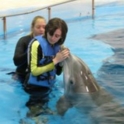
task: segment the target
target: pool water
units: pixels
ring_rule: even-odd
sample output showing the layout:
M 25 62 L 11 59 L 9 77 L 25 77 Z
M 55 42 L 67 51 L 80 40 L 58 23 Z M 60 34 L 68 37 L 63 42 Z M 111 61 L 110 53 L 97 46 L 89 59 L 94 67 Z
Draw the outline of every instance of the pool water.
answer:
M 94 20 L 90 18 L 88 19 L 71 20 L 67 21 L 68 27 L 69 29 L 67 38 L 65 44 L 70 50 L 74 54 L 81 58 L 88 66 L 101 87 L 102 87 L 119 102 L 120 106 L 124 107 L 124 100 L 123 98 L 124 94 L 123 90 L 124 86 L 124 77 L 123 79 L 124 71 L 124 63 L 118 64 L 113 62 L 118 58 L 114 58 L 115 51 L 122 54 L 117 54 L 120 59 L 124 58 L 124 49 L 121 47 L 121 51 L 117 49 L 113 50 L 113 47 L 109 44 L 105 43 L 102 39 L 98 40 L 92 37 L 97 35 L 111 32 L 120 29 L 124 29 L 124 5 L 113 3 L 113 4 L 101 6 L 96 7 L 96 15 Z M 22 119 L 27 124 L 34 124 L 34 121 L 32 119 L 26 118 L 26 114 L 28 109 L 25 105 L 26 101 L 29 99 L 29 95 L 24 92 L 19 82 L 13 80 L 10 75 L 5 74 L 16 69 L 12 60 L 16 43 L 20 37 L 26 35 L 29 31 L 24 31 L 14 36 L 11 36 L 4 40 L 1 39 L 0 46 L 1 46 L 0 53 L 0 99 L 1 103 L 0 112 L 0 124 L 20 124 Z M 46 120 L 48 124 L 70 124 L 68 123 L 75 124 L 92 124 L 92 120 L 90 120 L 90 117 L 79 111 L 74 107 L 67 111 L 67 112 L 63 118 L 57 115 L 43 115 L 38 117 L 39 121 Z M 59 97 L 63 94 L 62 75 L 57 77 L 57 82 L 52 94 L 51 93 L 49 107 L 55 111 L 55 104 Z M 123 39 L 124 42 L 124 36 Z

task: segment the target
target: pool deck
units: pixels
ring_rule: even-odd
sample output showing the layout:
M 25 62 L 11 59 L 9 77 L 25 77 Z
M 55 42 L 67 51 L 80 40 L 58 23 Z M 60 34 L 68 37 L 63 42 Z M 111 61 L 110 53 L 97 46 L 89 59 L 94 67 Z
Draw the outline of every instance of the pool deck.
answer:
M 104 42 L 105 43 L 110 45 L 114 53 L 114 55 L 107 59 L 109 60 L 106 61 L 113 60 L 114 57 L 114 61 L 111 63 L 115 64 L 124 65 L 124 29 L 119 29 L 117 30 L 116 30 L 109 32 L 95 35 L 90 38 L 92 39 L 99 40 Z
M 91 37 L 92 39 L 99 40 L 105 42 L 105 43 L 110 45 L 110 47 L 111 45 L 113 49 L 116 48 L 114 49 L 121 48 L 123 49 L 124 47 L 124 29 L 119 29 L 117 30 L 105 33 L 95 35 Z

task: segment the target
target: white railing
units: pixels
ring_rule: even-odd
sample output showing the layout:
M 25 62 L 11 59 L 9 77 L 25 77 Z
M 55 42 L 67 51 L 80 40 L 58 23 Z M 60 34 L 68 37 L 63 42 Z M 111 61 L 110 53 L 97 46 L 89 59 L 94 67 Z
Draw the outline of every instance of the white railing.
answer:
M 14 14 L 8 14 L 0 16 L 1 19 L 2 17 L 3 23 L 3 33 L 4 37 L 3 35 L 4 39 L 6 39 L 7 25 L 7 21 L 6 21 L 8 17 L 12 17 L 22 15 L 24 15 L 36 12 L 42 10 L 47 9 L 48 13 L 48 21 L 51 17 L 51 15 L 52 11 L 51 8 L 55 6 L 56 6 L 67 3 L 77 1 L 82 1 L 80 0 L 63 0 L 62 2 L 58 2 L 51 4 L 53 3 L 48 4 L 44 6 L 42 4 L 42 7 L 34 10 L 32 11 L 25 12 Z M 91 11 L 92 15 L 91 13 L 92 18 L 94 18 L 94 0 L 91 0 L 91 6 L 92 4 L 91 8 L 92 12 Z

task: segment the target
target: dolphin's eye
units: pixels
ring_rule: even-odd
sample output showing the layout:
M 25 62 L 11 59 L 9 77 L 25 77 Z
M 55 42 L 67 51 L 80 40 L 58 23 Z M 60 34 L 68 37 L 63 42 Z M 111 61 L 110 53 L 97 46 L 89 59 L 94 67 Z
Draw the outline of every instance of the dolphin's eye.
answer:
M 71 79 L 70 84 L 74 85 L 72 84 L 74 84 L 72 80 Z

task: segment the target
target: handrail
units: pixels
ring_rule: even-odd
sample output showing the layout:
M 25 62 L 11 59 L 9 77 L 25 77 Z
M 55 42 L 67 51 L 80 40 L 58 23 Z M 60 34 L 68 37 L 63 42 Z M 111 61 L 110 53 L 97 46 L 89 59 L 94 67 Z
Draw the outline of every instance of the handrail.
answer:
M 6 17 L 10 17 L 15 16 L 23 15 L 35 12 L 45 9 L 50 8 L 54 6 L 60 5 L 66 3 L 75 1 L 79 1 L 77 0 L 70 0 L 60 3 L 55 4 L 43 7 L 35 10 L 24 13 L 15 14 L 3 16 L 0 16 L 0 18 Z
M 94 13 L 95 9 L 95 0 L 92 0 L 92 19 L 94 19 L 94 15 L 95 11 Z
M 28 14 L 39 11 L 44 9 L 48 9 L 48 21 L 50 19 L 51 15 L 51 7 L 52 7 L 66 3 L 75 1 L 79 1 L 77 0 L 69 0 L 64 2 L 53 4 L 52 6 L 52 4 L 38 9 L 24 13 L 14 14 L 10 15 L 0 16 L 1 19 L 2 17 L 3 23 L 3 29 L 4 35 L 4 39 L 6 39 L 6 32 L 7 28 L 6 23 L 6 18 L 9 17 L 17 16 L 22 15 Z M 94 8 L 95 10 L 94 5 L 94 0 L 92 0 L 92 17 L 94 20 Z

